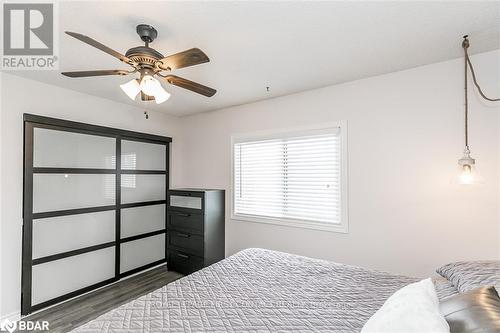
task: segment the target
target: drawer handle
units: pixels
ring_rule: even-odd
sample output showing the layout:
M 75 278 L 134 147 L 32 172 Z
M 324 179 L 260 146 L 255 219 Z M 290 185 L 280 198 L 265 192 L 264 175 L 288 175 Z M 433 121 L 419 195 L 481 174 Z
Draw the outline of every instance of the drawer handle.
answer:
M 178 253 L 177 255 L 182 258 L 188 259 L 189 257 L 189 256 L 184 254 Z
M 189 238 L 190 236 L 189 234 L 181 233 L 177 233 L 177 236 L 184 238 Z
M 186 217 L 190 217 L 191 215 L 192 214 L 184 213 L 177 213 L 178 216 Z

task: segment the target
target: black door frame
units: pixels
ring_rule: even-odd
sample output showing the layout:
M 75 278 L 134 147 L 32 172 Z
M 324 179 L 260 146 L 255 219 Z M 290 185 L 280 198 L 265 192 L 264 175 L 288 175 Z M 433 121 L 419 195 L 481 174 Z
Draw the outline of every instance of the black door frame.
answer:
M 167 209 L 167 195 L 169 187 L 169 159 L 171 138 L 162 136 L 94 125 L 24 113 L 23 117 L 24 127 L 23 220 L 21 298 L 21 314 L 26 316 L 30 313 L 101 287 L 117 281 L 122 278 L 166 262 L 167 254 L 167 245 L 166 221 L 168 214 Z M 33 144 L 34 128 L 41 128 L 116 138 L 116 162 L 115 169 L 67 168 L 33 167 Z M 32 266 L 102 249 L 109 247 L 115 247 L 115 273 L 114 277 L 37 304 L 32 305 Z M 115 210 L 115 237 L 114 241 L 34 259 L 32 255 L 32 236 L 34 219 L 107 211 Z M 54 211 L 33 213 L 33 173 L 98 174 L 115 174 L 115 204 L 111 205 Z M 121 170 L 121 140 L 138 141 L 165 145 L 166 153 L 166 171 L 150 170 Z M 121 174 L 164 174 L 166 183 L 165 190 L 165 200 L 161 200 L 121 204 Z M 120 244 L 161 234 L 165 234 L 165 254 L 163 259 L 150 263 L 123 273 L 120 272 Z M 121 209 L 161 204 L 165 204 L 165 228 L 160 230 L 127 237 L 121 239 Z

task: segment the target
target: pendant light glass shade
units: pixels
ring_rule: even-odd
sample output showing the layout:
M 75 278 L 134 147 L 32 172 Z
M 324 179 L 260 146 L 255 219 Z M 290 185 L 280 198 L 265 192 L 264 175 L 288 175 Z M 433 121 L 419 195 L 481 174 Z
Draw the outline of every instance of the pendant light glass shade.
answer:
M 155 95 L 153 95 L 155 99 L 156 103 L 156 104 L 160 104 L 164 102 L 170 98 L 171 94 L 166 91 L 162 88 L 162 89 L 157 91 Z
M 153 77 L 149 75 L 145 75 L 140 83 L 139 83 L 137 79 L 134 79 L 124 84 L 120 85 L 120 87 L 133 101 L 141 91 L 145 94 L 149 96 L 153 96 L 157 104 L 162 103 L 169 99 L 171 95 L 167 92 L 163 88 L 158 80 Z
M 483 180 L 475 165 L 475 159 L 471 158 L 469 150 L 465 148 L 464 155 L 458 162 L 459 167 L 458 171 L 458 175 L 456 181 L 458 184 L 465 185 L 470 185 L 479 184 L 483 183 Z
M 120 85 L 120 87 L 126 94 L 130 99 L 134 100 L 141 90 L 141 88 L 139 84 L 137 79 L 134 79 L 124 84 Z

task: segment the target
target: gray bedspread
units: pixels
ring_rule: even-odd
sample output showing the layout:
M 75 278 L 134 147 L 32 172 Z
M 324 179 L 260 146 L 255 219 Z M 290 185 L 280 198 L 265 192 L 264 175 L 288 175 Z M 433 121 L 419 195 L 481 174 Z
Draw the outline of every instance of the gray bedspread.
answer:
M 393 292 L 419 279 L 391 274 L 310 258 L 262 249 L 247 249 L 202 270 L 171 283 L 151 293 L 119 307 L 78 328 L 73 332 L 300 332 L 359 332 L 366 321 Z M 449 296 L 457 291 L 445 281 L 439 280 L 435 285 L 441 297 Z

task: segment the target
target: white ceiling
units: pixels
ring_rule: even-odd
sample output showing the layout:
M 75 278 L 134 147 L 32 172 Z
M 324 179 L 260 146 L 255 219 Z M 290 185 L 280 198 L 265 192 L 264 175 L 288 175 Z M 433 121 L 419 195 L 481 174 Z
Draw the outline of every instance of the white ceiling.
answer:
M 468 33 L 471 38 L 471 54 L 500 48 L 500 1 L 389 2 L 305 2 L 260 2 L 250 1 L 240 2 L 98 1 L 92 2 L 60 2 L 60 71 L 127 68 L 112 57 L 64 34 L 65 30 L 81 32 L 123 53 L 130 47 L 142 45 L 135 31 L 136 24 L 145 23 L 153 25 L 159 32 L 158 39 L 151 45 L 166 56 L 193 47 L 200 47 L 211 59 L 210 63 L 178 70 L 175 74 L 204 84 L 219 90 L 214 97 L 209 98 L 169 85 L 164 85 L 173 96 L 163 104 L 133 102 L 120 90 L 119 85 L 131 79 L 127 77 L 103 77 L 76 79 L 67 78 L 54 71 L 27 71 L 15 73 L 25 77 L 125 103 L 135 104 L 176 115 L 186 115 L 250 102 L 460 57 L 462 53 L 460 45 L 462 35 Z

